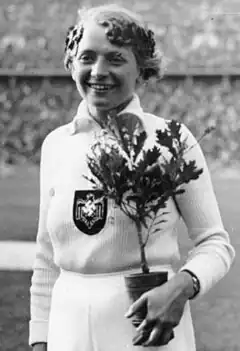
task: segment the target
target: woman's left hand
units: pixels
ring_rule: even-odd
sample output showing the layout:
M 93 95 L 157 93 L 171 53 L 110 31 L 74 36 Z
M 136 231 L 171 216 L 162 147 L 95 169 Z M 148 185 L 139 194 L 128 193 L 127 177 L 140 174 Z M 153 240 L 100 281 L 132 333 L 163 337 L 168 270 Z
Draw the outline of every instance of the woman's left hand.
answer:
M 172 278 L 168 282 L 145 293 L 136 301 L 131 305 L 125 316 L 130 319 L 133 315 L 144 306 L 147 306 L 147 314 L 144 320 L 137 329 L 137 333 L 132 341 L 134 345 L 152 346 L 168 344 L 173 337 L 173 328 L 177 326 L 179 323 L 183 314 L 185 303 L 193 293 L 193 285 L 191 276 L 186 272 L 179 272 Z

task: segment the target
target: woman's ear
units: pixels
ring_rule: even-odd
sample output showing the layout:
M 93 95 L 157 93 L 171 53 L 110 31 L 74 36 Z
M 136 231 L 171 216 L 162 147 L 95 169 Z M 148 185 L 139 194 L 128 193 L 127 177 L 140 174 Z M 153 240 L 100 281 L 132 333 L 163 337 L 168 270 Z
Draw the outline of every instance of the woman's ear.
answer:
M 144 82 L 142 75 L 142 72 L 140 68 L 139 73 L 139 74 L 136 80 L 136 85 L 137 87 L 141 86 Z

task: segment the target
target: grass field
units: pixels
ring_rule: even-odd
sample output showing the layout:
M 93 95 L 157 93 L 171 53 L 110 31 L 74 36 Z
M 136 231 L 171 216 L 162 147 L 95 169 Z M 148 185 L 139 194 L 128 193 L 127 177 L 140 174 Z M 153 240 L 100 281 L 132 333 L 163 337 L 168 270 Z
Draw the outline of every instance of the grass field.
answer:
M 198 351 L 240 351 L 240 308 L 239 297 L 240 287 L 239 272 L 240 262 L 238 255 L 229 275 L 202 299 L 192 304 L 193 316 L 196 332 Z M 38 171 L 21 166 L 12 177 L 0 180 L 0 240 L 35 240 L 38 212 Z M 0 272 L 0 351 L 24 351 L 28 350 L 27 344 L 28 334 L 30 272 Z M 240 227 L 239 205 L 240 189 L 239 179 L 220 179 L 216 173 L 213 177 L 214 185 L 220 205 L 225 225 L 228 230 L 237 253 L 240 252 L 240 238 L 238 234 Z M 182 235 L 181 247 L 184 256 L 189 245 L 185 231 Z
M 38 215 L 39 180 L 38 175 L 38 170 L 34 168 L 30 168 L 23 165 L 15 170 L 13 174 L 11 174 L 6 178 L 0 179 L 0 228 L 0 240 L 35 240 Z
M 27 344 L 28 338 L 29 303 L 29 288 L 31 272 L 0 272 L 0 351 L 28 351 L 28 346 Z

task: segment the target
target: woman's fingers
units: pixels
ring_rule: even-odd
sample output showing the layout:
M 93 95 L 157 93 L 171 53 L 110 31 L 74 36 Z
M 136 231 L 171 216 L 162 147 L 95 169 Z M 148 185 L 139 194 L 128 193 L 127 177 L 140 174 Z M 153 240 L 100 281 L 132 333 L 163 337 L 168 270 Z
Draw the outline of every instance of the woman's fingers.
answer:
M 145 346 L 160 346 L 167 345 L 174 337 L 174 333 L 172 327 L 161 327 L 157 326 L 157 327 L 153 329 L 152 334 L 151 332 L 149 339 L 142 345 Z
M 161 338 L 160 340 L 161 344 L 162 345 L 167 345 L 174 337 L 174 333 L 172 327 L 167 327 L 165 328 L 164 329 L 162 333 Z
M 158 345 L 158 342 L 161 337 L 163 330 L 162 325 L 160 323 L 156 323 L 151 332 L 148 338 L 143 344 L 143 346 L 153 346 Z
M 143 345 L 147 340 L 149 336 L 149 331 L 143 329 L 137 333 L 134 337 L 132 341 L 133 341 L 133 345 L 136 346 Z
M 133 344 L 136 345 L 142 345 L 149 339 L 149 335 L 150 335 L 154 327 L 155 323 L 155 321 L 150 321 L 144 320 L 138 328 L 136 329 L 137 333 L 135 337 L 133 339 Z
M 145 295 L 143 295 L 131 305 L 128 310 L 125 314 L 126 319 L 127 318 L 131 318 L 136 312 L 137 311 L 143 307 L 146 303 L 146 299 Z
M 148 319 L 144 319 L 142 322 L 136 329 L 137 332 L 141 332 L 143 330 L 149 329 L 149 327 L 147 327 L 147 324 L 150 322 L 146 320 Z
M 169 325 L 165 325 L 158 321 L 150 321 L 145 319 L 142 323 L 137 329 L 137 333 L 136 335 L 133 339 L 133 343 L 136 347 L 138 345 L 149 346 L 156 346 L 167 345 L 174 337 L 173 326 L 168 324 Z

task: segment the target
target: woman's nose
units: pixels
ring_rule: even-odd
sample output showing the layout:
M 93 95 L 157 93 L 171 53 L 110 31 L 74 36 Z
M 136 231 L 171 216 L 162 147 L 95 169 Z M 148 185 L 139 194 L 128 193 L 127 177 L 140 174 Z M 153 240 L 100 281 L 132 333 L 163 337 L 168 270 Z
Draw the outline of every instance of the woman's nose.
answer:
M 91 74 L 93 77 L 100 76 L 104 76 L 104 77 L 108 75 L 108 69 L 106 64 L 103 59 L 100 59 L 99 57 L 99 59 L 95 61 L 95 62 L 92 66 L 91 70 Z

